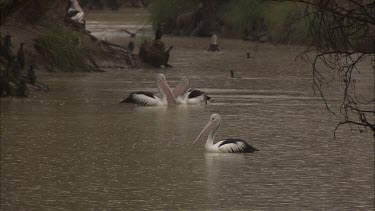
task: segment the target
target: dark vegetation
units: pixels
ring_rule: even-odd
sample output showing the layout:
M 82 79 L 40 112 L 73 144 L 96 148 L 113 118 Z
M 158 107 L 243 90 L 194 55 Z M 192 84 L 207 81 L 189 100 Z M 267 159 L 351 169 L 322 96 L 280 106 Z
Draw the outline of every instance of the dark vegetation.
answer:
M 313 85 L 315 92 L 322 97 L 330 113 L 339 115 L 341 119 L 336 128 L 342 125 L 349 125 L 351 129 L 356 129 L 361 132 L 365 129 L 370 129 L 375 134 L 375 96 L 365 96 L 361 91 L 358 79 L 358 75 L 365 74 L 374 76 L 375 68 L 375 2 L 368 0 L 343 0 L 339 1 L 333 0 L 324 0 L 320 1 L 302 1 L 305 5 L 306 19 L 310 26 L 309 30 L 313 43 L 313 45 L 300 55 L 312 64 L 313 76 Z M 332 107 L 326 95 L 327 90 L 332 88 L 342 90 L 342 100 L 339 108 Z M 360 67 L 369 64 L 369 60 L 372 60 L 372 73 L 366 73 L 367 68 Z
M 40 39 L 36 40 L 34 45 L 36 50 L 45 58 L 48 63 L 48 68 L 50 71 L 54 71 L 55 67 L 63 71 L 72 72 L 81 69 L 87 69 L 90 59 L 90 55 L 87 48 L 80 44 L 80 37 L 79 32 L 74 31 L 64 27 L 58 26 L 52 26 L 47 29 L 47 33 L 40 37 Z
M 77 40 L 78 36 L 73 35 L 73 32 L 69 33 L 62 33 L 71 29 L 64 28 L 65 9 L 67 1 L 57 1 L 37 0 L 33 1 L 19 0 L 7 1 L 5 0 L 0 2 L 1 8 L 1 50 L 0 60 L 1 77 L 0 92 L 1 96 L 19 96 L 26 97 L 28 90 L 41 90 L 48 91 L 48 86 L 38 81 L 37 75 L 34 71 L 45 65 L 56 66 L 62 70 L 75 69 L 78 64 L 70 65 L 70 58 L 66 58 L 66 54 L 78 54 L 76 48 L 84 49 L 84 46 L 76 45 L 72 46 L 69 42 L 65 47 L 65 42 L 73 39 Z M 79 57 L 84 61 L 88 58 L 86 53 Z M 53 29 L 49 27 L 52 23 L 56 26 Z M 82 65 L 83 69 L 87 70 L 85 66 Z M 81 54 L 84 50 L 79 51 Z
M 143 0 L 82 0 L 81 2 L 82 6 L 86 7 L 89 9 L 106 9 L 117 10 L 122 7 L 144 7 L 146 4 L 147 3 Z
M 166 32 L 177 35 L 208 36 L 215 34 L 227 37 L 241 38 L 245 40 L 265 42 L 286 43 L 309 43 L 311 40 L 308 35 L 308 26 L 303 18 L 305 10 L 302 3 L 290 2 L 276 2 L 272 1 L 250 0 L 194 0 L 190 1 L 176 0 L 155 0 L 150 2 L 149 7 L 154 25 L 161 22 L 165 24 Z
M 129 53 L 127 48 L 99 40 L 86 31 L 83 25 L 71 20 L 66 12 L 69 5 L 70 0 L 49 1 L 51 0 L 0 0 L 1 18 L 1 50 L 0 65 L 1 73 L 0 92 L 1 96 L 26 96 L 27 90 L 42 90 L 47 91 L 48 87 L 37 80 L 37 74 L 34 70 L 63 71 L 67 72 L 82 71 L 100 71 L 98 65 L 95 61 L 110 61 L 118 63 L 126 67 L 130 66 L 129 59 Z M 22 45 L 22 54 L 20 50 Z

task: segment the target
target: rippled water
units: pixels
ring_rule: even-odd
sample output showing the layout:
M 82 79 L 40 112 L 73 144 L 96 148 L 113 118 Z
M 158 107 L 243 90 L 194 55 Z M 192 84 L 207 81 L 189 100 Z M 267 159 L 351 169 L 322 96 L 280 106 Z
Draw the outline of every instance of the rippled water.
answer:
M 251 43 L 228 39 L 219 39 L 223 53 L 208 53 L 204 51 L 211 38 L 165 37 L 164 42 L 175 47 L 171 53 L 171 68 L 144 68 L 139 70 L 111 69 L 103 73 L 44 73 L 40 78 L 50 85 L 51 92 L 45 93 L 33 92 L 28 99 L 1 99 L 1 210 L 236 210 L 374 210 L 374 141 L 370 131 L 360 134 L 345 127 L 338 130 L 338 138 L 333 140 L 333 131 L 339 119 L 328 114 L 321 99 L 312 95 L 311 72 L 308 64 L 294 61 L 294 56 L 305 48 L 301 47 Z M 132 91 L 143 90 L 156 91 L 154 79 L 157 72 L 164 73 L 171 86 L 175 86 L 182 76 L 190 76 L 193 87 L 206 91 L 215 100 L 206 106 L 142 107 L 118 103 Z M 226 154 L 204 153 L 203 142 L 196 145 L 191 144 L 204 126 L 212 113 L 221 113 L 224 123 L 215 139 L 242 138 L 261 151 L 252 154 Z M 147 22 L 147 13 L 131 10 L 122 22 L 119 14 L 97 13 L 90 14 L 93 20 L 87 24 L 94 33 L 102 27 L 112 30 L 120 24 L 131 24 L 129 14 L 138 14 L 139 23 Z M 365 94 L 374 95 L 373 75 L 361 75 Z M 341 98 L 337 91 L 333 91 L 327 96 L 332 103 L 338 105 Z M 118 43 L 128 43 L 129 37 L 122 33 L 112 39 Z M 244 51 L 252 48 L 252 58 L 247 60 Z M 229 70 L 234 71 L 239 78 L 230 78 Z M 97 18 L 106 17 L 105 27 Z M 135 38 L 138 44 L 142 38 Z

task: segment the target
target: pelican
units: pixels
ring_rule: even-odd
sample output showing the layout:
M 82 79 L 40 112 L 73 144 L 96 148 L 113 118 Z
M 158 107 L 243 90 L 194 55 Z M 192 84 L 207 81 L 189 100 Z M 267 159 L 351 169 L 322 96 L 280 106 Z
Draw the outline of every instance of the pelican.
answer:
M 206 51 L 213 52 L 218 51 L 219 53 L 220 49 L 217 43 L 217 37 L 216 35 L 212 35 L 212 39 L 211 37 L 212 40 L 211 45 L 210 43 L 208 50 Z
M 170 105 L 175 105 L 176 101 L 172 92 L 166 80 L 164 75 L 160 73 L 158 73 L 156 77 L 156 83 L 159 91 L 159 95 L 157 95 L 151 92 L 147 92 L 141 91 L 132 93 L 125 99 L 120 102 L 122 103 L 131 103 L 145 106 L 149 106 Z
M 219 114 L 215 113 L 216 114 L 212 114 L 209 121 L 193 143 L 194 144 L 204 136 L 208 134 L 208 138 L 206 142 L 205 147 L 206 151 L 210 152 L 223 153 L 251 153 L 259 150 L 253 147 L 244 141 L 240 139 L 226 139 L 218 142 L 214 144 L 213 142 L 216 135 L 220 128 L 222 120 Z
M 195 89 L 189 89 L 190 83 L 190 82 L 189 78 L 185 76 L 184 78 L 183 76 L 179 83 L 173 91 L 173 93 L 175 97 L 178 104 L 195 104 L 208 103 L 206 102 L 212 98 L 208 96 L 203 92 L 203 91 Z

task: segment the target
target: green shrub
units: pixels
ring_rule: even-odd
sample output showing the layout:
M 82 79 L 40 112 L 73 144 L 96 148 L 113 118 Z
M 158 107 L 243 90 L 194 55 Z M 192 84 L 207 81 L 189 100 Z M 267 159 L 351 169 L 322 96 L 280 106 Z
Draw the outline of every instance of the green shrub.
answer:
M 62 71 L 71 72 L 78 70 L 89 70 L 88 63 L 89 54 L 88 50 L 81 45 L 79 33 L 66 28 L 62 26 L 51 26 L 46 34 L 40 38 L 38 43 L 36 47 L 38 50 L 51 66 L 52 68 L 56 67 Z
M 257 0 L 240 0 L 236 1 L 230 1 L 229 5 L 224 6 L 227 7 L 224 16 L 224 22 L 228 27 L 237 32 L 242 33 L 246 30 L 247 30 L 253 27 L 262 14 L 263 8 L 264 8 L 264 4 Z
M 154 24 L 154 25 L 162 22 L 168 24 L 166 25 L 171 25 L 179 14 L 186 12 L 191 11 L 196 8 L 199 4 L 201 0 L 152 0 L 149 5 L 149 9 L 151 13 L 151 17 Z
M 264 11 L 263 15 L 265 22 L 267 28 L 271 36 L 273 41 L 279 43 L 305 43 L 308 39 L 308 26 L 303 17 L 304 12 L 304 8 L 297 3 L 291 2 L 283 2 L 281 3 L 269 3 Z

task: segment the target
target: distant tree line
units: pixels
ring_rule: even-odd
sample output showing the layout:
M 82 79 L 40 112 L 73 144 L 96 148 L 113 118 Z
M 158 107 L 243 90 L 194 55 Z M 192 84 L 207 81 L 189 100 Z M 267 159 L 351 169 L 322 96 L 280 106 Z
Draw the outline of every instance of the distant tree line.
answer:
M 90 9 L 106 9 L 117 10 L 120 8 L 125 6 L 130 7 L 144 7 L 146 3 L 144 0 L 81 0 L 81 2 L 82 6 L 83 6 Z
M 155 25 L 161 22 L 165 24 L 166 32 L 177 35 L 200 36 L 210 36 L 213 34 L 229 37 L 241 38 L 252 41 L 283 43 L 308 43 L 310 40 L 308 34 L 308 26 L 303 19 L 304 15 L 304 8 L 302 3 L 292 2 L 281 2 L 254 0 L 192 0 L 188 1 L 180 0 L 154 0 L 149 3 L 148 7 Z

